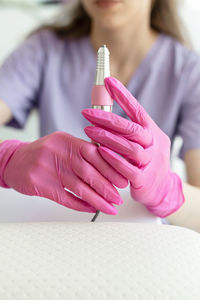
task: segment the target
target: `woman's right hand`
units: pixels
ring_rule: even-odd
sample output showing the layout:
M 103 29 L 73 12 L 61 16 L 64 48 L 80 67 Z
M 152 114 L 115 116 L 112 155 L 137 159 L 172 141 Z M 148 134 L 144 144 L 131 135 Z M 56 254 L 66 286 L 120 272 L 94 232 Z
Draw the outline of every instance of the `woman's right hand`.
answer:
M 47 198 L 67 207 L 75 210 L 87 212 L 93 212 L 99 210 L 107 214 L 117 215 L 117 210 L 111 203 L 120 205 L 123 201 L 120 196 L 114 185 L 120 188 L 124 188 L 128 185 L 128 181 L 108 164 L 101 156 L 98 151 L 98 146 L 89 142 L 82 140 L 64 132 L 56 132 L 30 143 L 26 143 L 18 141 L 5 141 L 0 144 L 0 159 L 1 163 L 0 172 L 0 180 L 2 186 L 14 189 L 21 193 L 28 195 L 33 195 Z M 65 190 L 66 187 L 70 192 Z

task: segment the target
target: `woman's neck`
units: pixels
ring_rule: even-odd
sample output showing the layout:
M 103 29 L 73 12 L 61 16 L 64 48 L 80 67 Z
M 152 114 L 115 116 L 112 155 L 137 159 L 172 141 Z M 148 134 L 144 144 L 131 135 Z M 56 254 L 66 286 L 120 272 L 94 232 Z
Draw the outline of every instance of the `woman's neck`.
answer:
M 133 25 L 113 30 L 109 30 L 93 24 L 92 30 L 90 38 L 96 52 L 103 43 L 107 46 L 110 52 L 111 72 L 112 76 L 115 76 L 125 84 L 128 82 L 131 76 L 136 70 L 139 65 L 147 54 L 153 45 L 158 35 L 151 29 L 147 26 L 144 25 L 139 27 L 141 29 L 134 29 Z

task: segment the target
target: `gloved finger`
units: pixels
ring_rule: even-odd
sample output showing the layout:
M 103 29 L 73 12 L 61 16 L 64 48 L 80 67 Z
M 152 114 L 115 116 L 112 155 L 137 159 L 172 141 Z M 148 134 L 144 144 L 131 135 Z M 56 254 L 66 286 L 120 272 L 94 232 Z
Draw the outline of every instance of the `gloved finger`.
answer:
M 89 143 L 89 148 L 87 144 L 87 146 L 81 148 L 81 154 L 83 158 L 95 168 L 106 178 L 114 185 L 119 188 L 123 188 L 127 187 L 128 183 L 127 179 L 125 177 L 118 173 L 118 171 L 114 169 L 102 158 L 97 149 L 96 145 Z
M 144 166 L 150 162 L 152 157 L 151 148 L 147 148 L 145 149 L 140 145 L 136 143 L 130 141 L 118 135 L 114 134 L 99 127 L 93 126 L 89 126 L 84 129 L 86 133 L 91 139 L 100 144 L 118 153 L 124 157 L 132 161 L 135 165 L 139 167 Z
M 89 185 L 89 186 L 106 200 L 110 202 L 120 205 L 119 204 L 123 203 L 123 201 L 119 193 L 111 183 L 100 173 L 91 165 L 86 161 L 83 158 L 82 161 L 76 160 L 73 163 L 72 167 L 73 171 L 76 175 L 78 177 L 83 181 Z
M 72 192 L 81 199 L 86 202 L 93 207 L 107 214 L 115 215 L 117 214 L 117 210 L 112 204 L 108 202 L 95 191 L 87 184 L 84 182 L 77 176 L 73 173 L 72 173 L 68 175 L 70 176 L 62 176 L 62 185 Z
M 84 200 L 80 199 L 71 193 L 65 190 L 64 191 L 67 195 L 67 197 L 62 197 L 58 203 L 71 209 L 72 209 L 83 212 L 95 213 L 96 212 L 96 208 L 95 208 L 86 202 Z
M 104 81 L 106 88 L 111 96 L 120 106 L 129 117 L 131 120 L 141 125 L 141 126 L 148 127 L 151 123 L 152 120 L 145 110 L 133 96 L 126 88 L 122 83 L 115 78 L 111 77 L 107 77 Z
M 83 109 L 82 112 L 83 116 L 92 124 L 103 128 L 114 133 L 120 134 L 122 136 L 131 141 L 137 142 L 145 148 L 149 146 L 151 146 L 150 145 L 152 141 L 152 136 L 147 128 L 143 127 L 136 123 L 128 120 L 111 112 L 109 112 L 97 109 Z
M 104 159 L 116 169 L 125 177 L 129 180 L 136 189 L 139 189 L 141 186 L 142 188 L 142 170 L 128 162 L 128 161 L 111 150 L 105 147 L 101 146 L 98 149 L 98 150 Z
M 92 206 L 86 202 L 80 199 L 74 195 L 66 191 L 59 181 L 58 183 L 57 180 L 54 175 L 50 173 L 46 174 L 44 170 L 43 182 L 38 182 L 32 185 L 32 195 L 34 195 L 46 198 L 54 201 L 59 204 L 74 210 L 85 212 L 89 212 L 93 213 L 97 210 Z M 40 171 L 43 172 L 43 170 Z

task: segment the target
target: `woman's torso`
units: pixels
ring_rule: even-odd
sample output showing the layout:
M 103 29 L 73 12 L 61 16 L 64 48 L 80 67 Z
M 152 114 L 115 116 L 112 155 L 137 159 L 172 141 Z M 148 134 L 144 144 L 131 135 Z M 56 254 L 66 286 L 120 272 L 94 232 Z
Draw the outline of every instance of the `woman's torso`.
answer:
M 91 91 L 95 77 L 96 65 L 96 56 L 90 42 L 89 38 L 85 37 L 79 40 L 63 41 L 59 40 L 51 33 L 45 32 L 44 36 L 49 44 L 48 49 L 42 83 L 38 103 L 40 115 L 40 125 L 41 135 L 45 135 L 57 130 L 65 131 L 80 138 L 88 139 L 83 130 L 88 123 L 81 114 L 82 109 L 91 107 Z M 128 83 L 127 87 L 134 96 L 150 115 L 160 128 L 173 140 L 175 135 L 184 88 L 184 79 L 181 73 L 183 68 L 183 63 L 173 59 L 178 55 L 177 51 L 183 51 L 179 43 L 165 35 L 161 35 L 155 43 Z M 126 118 L 126 116 L 122 109 L 114 101 L 113 112 Z

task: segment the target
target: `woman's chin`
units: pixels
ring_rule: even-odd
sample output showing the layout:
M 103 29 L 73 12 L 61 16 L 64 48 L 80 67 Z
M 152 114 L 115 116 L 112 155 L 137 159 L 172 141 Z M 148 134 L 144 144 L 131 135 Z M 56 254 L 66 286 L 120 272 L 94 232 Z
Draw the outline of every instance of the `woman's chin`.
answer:
M 98 28 L 99 27 L 100 27 L 105 30 L 111 31 L 115 30 L 119 30 L 122 26 L 122 22 L 120 22 L 119 18 L 113 18 L 109 16 L 107 17 L 101 18 L 101 20 L 99 20 Z

